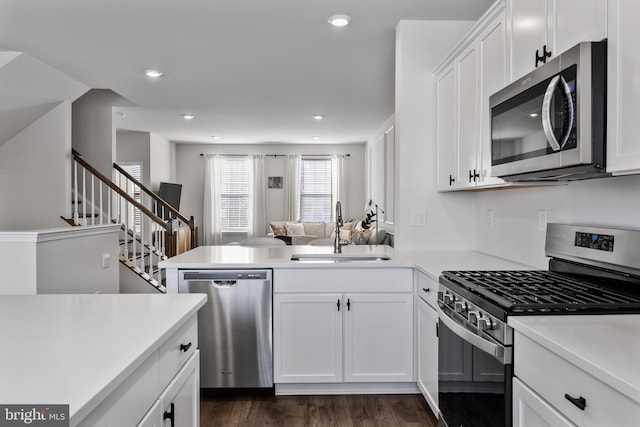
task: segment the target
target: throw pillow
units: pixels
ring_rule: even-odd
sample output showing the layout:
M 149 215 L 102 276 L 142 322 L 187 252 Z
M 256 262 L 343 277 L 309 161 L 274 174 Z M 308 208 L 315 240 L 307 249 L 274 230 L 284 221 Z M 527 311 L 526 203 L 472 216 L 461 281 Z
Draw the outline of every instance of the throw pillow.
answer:
M 351 243 L 351 230 L 349 229 L 345 230 L 341 229 L 340 232 L 340 241 L 343 242 Z
M 286 222 L 285 225 L 287 233 L 287 235 L 292 236 L 304 236 L 305 234 L 304 225 L 301 223 L 294 223 Z
M 325 235 L 325 226 L 324 222 L 303 222 L 304 229 L 305 233 L 305 235 L 311 235 L 320 237 L 324 237 Z
M 287 235 L 287 231 L 285 225 L 283 224 L 281 225 L 273 224 L 274 223 L 270 224 L 272 231 L 276 236 L 282 236 Z

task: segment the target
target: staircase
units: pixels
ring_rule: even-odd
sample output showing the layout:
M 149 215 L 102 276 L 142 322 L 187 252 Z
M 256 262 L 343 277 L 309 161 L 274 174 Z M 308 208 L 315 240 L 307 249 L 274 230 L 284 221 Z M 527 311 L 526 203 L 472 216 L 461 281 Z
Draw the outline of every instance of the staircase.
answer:
M 112 180 L 106 177 L 83 159 L 77 151 L 72 150 L 72 198 L 73 210 L 71 218 L 61 218 L 73 226 L 87 226 L 114 223 L 121 225 L 119 262 L 127 269 L 151 286 L 153 292 L 165 292 L 164 279 L 158 266 L 159 262 L 197 246 L 197 230 L 192 216 L 188 219 L 118 165 L 113 163 Z

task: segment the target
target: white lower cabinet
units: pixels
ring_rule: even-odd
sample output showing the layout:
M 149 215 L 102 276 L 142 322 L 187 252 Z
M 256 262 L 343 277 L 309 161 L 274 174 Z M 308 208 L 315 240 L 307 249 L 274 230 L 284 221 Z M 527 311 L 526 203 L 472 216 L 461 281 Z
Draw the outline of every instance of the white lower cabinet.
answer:
M 575 424 L 572 423 L 517 378 L 513 378 L 513 425 L 523 427 L 575 427 Z
M 416 297 L 417 313 L 418 341 L 417 356 L 418 360 L 417 365 L 418 372 L 417 374 L 418 386 L 434 414 L 438 415 L 438 317 L 436 311 L 421 298 Z
M 169 384 L 160 396 L 160 410 L 162 414 L 163 422 L 162 427 L 199 426 L 199 351 L 196 351 Z
M 328 269 L 316 270 L 307 269 L 303 270 L 274 271 L 274 382 L 294 384 L 332 383 L 413 382 L 413 282 L 411 269 Z
M 197 427 L 199 423 L 199 355 L 197 337 L 197 314 L 194 314 L 136 369 L 90 413 L 79 423 L 79 427 L 106 427 L 127 426 L 150 427 Z M 173 416 L 174 422 L 170 422 Z
M 614 427 L 624 427 L 638 424 L 640 417 L 640 405 L 587 372 L 522 334 L 516 331 L 514 339 L 515 354 L 514 359 L 514 412 L 513 427 L 549 426 Z M 517 395 L 515 391 L 515 384 L 523 383 L 527 388 L 520 387 Z

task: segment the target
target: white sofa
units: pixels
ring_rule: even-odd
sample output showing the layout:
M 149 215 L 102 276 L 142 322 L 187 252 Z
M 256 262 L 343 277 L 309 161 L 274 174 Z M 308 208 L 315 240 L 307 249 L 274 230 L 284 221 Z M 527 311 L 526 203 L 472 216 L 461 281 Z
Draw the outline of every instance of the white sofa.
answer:
M 335 223 L 331 222 L 310 222 L 288 221 L 270 221 L 270 227 L 272 231 L 267 236 L 282 239 L 288 244 L 295 245 L 305 245 L 316 239 L 328 239 L 333 240 L 335 235 Z M 357 224 L 362 220 L 358 219 L 345 223 L 340 229 L 340 238 L 342 243 L 348 244 L 352 243 L 357 244 L 386 244 L 386 233 L 383 229 L 376 233 L 375 227 L 364 230 Z

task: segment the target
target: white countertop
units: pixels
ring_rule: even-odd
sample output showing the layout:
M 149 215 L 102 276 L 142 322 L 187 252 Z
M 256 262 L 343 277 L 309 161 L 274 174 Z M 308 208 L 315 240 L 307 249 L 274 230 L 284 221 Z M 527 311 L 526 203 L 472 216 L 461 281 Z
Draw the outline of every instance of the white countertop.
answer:
M 206 302 L 206 296 L 199 294 L 164 295 L 137 294 L 124 295 L 91 294 L 87 295 L 40 295 L 0 296 L 0 340 L 2 347 L 0 354 L 0 401 L 4 404 L 69 404 L 71 424 L 75 425 L 92 410 L 121 383 L 174 332 Z
M 331 263 L 297 262 L 290 259 L 292 254 L 325 253 L 333 253 L 333 247 L 313 246 L 247 247 L 233 246 L 202 246 L 171 258 L 158 264 L 162 268 L 188 268 L 192 269 L 213 268 L 225 269 L 248 268 L 317 268 L 323 266 L 330 268 L 361 268 L 416 267 L 437 281 L 441 271 L 450 270 L 481 270 L 534 269 L 532 267 L 475 251 L 399 251 L 387 245 L 350 245 L 343 247 L 343 253 L 363 253 L 388 255 L 392 259 L 388 261 L 359 261 Z
M 509 317 L 508 324 L 518 331 L 637 402 L 640 403 L 640 315 L 625 315 L 533 316 L 525 317 L 515 316 Z

